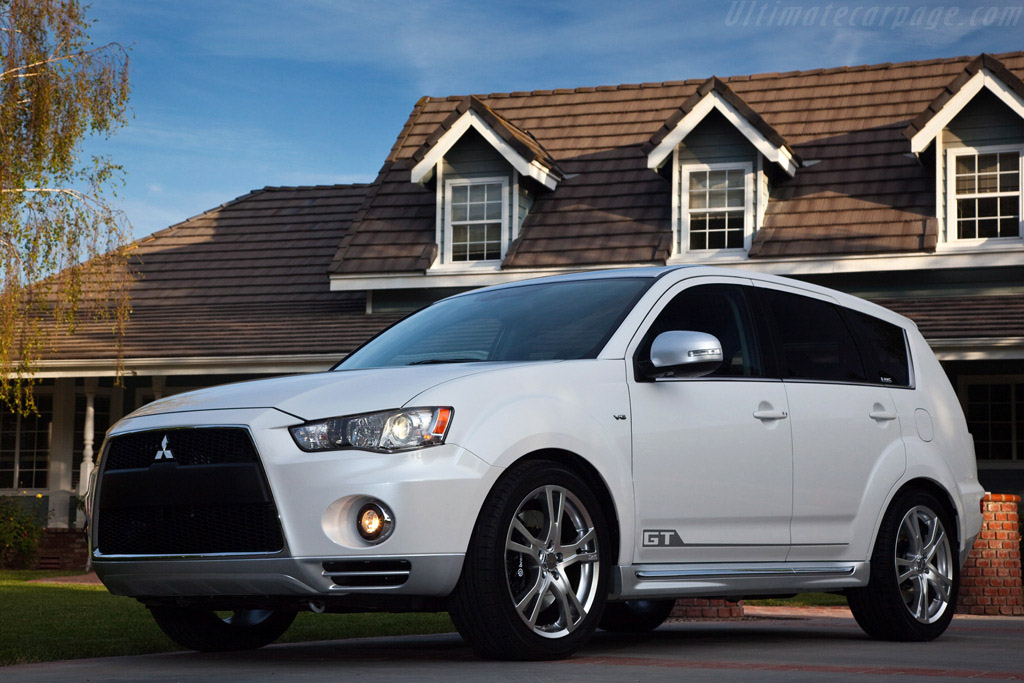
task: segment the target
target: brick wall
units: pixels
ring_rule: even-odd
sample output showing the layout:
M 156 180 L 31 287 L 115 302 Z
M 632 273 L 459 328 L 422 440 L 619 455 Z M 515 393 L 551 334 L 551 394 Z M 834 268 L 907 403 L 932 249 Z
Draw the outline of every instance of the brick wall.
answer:
M 989 615 L 1003 615 L 1024 616 L 1024 595 L 1022 591 L 1021 544 L 1018 507 L 1021 500 L 1020 496 L 1001 494 L 988 494 L 984 500 L 984 523 L 981 533 L 962 570 L 961 589 L 957 607 L 958 613 Z
M 742 601 L 734 602 L 722 599 L 711 599 L 692 598 L 677 600 L 674 608 L 670 616 L 674 618 L 740 618 L 744 617 Z
M 88 546 L 85 534 L 82 529 L 46 529 L 40 542 L 35 569 L 74 570 L 84 570 L 87 564 L 88 554 Z

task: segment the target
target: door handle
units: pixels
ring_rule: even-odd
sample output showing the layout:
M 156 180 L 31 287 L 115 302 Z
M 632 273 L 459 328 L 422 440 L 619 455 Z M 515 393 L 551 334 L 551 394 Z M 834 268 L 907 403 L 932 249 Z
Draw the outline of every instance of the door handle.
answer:
M 753 412 L 753 417 L 759 420 L 778 420 L 788 418 L 788 413 L 784 411 L 772 409 L 760 409 Z
M 883 405 L 876 403 L 872 408 L 872 410 L 868 413 L 870 418 L 877 421 L 889 421 L 894 420 L 898 417 L 897 413 L 886 409 Z

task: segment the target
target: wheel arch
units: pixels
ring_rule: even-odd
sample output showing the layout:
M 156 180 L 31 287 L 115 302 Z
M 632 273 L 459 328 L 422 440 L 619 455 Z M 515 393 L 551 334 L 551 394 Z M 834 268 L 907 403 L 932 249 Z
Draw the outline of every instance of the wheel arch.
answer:
M 621 540 L 621 522 L 611 490 L 595 466 L 581 456 L 571 451 L 554 448 L 546 448 L 525 454 L 510 465 L 509 469 L 530 461 L 552 461 L 562 465 L 584 480 L 589 485 L 601 504 L 602 511 L 609 526 L 609 535 L 612 548 L 609 556 L 615 564 L 619 555 Z
M 924 477 L 918 477 L 905 482 L 893 492 L 877 521 L 871 547 L 873 548 L 878 534 L 881 521 L 890 508 L 897 497 L 906 492 L 912 490 L 922 491 L 931 494 L 946 506 L 946 510 L 952 517 L 951 531 L 954 536 L 955 545 L 958 549 L 961 541 L 960 536 L 960 511 L 951 493 L 940 483 L 932 479 Z

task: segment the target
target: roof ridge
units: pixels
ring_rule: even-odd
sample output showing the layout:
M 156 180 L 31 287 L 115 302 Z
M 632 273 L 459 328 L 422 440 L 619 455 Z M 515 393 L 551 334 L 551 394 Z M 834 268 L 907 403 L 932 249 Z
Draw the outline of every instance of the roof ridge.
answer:
M 367 182 L 365 183 L 347 183 L 325 184 L 287 186 L 266 186 L 258 190 L 252 192 L 264 192 L 299 190 L 324 189 L 353 188 L 363 188 L 368 187 L 374 183 Z
M 572 88 L 549 88 L 526 91 L 514 91 L 483 93 L 474 93 L 470 95 L 450 95 L 443 97 L 434 97 L 424 96 L 419 102 L 435 100 L 460 101 L 469 96 L 483 99 L 514 98 L 544 95 L 575 94 L 689 85 L 700 85 L 707 81 L 707 77 L 647 82 L 589 86 L 579 86 Z M 902 62 L 890 62 L 830 67 L 817 67 L 809 69 L 780 72 L 766 72 L 751 74 L 737 74 L 718 78 L 723 81 L 762 79 L 784 77 L 788 78 L 806 75 L 815 75 L 888 69 L 916 66 L 926 66 L 942 63 L 952 63 L 972 60 L 979 55 L 962 55 L 954 57 L 939 57 L 926 60 L 910 60 Z M 1001 59 L 1011 56 L 1024 55 L 1024 50 L 1001 53 L 995 56 Z

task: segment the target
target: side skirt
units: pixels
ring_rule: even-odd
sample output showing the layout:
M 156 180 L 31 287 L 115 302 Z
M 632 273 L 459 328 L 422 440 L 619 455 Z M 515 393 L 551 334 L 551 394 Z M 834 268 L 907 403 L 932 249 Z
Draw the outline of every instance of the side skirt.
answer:
M 869 580 L 870 562 L 802 562 L 795 563 L 655 564 L 620 565 L 613 569 L 613 599 L 662 598 L 705 596 L 720 597 L 830 591 L 846 588 L 866 586 Z

